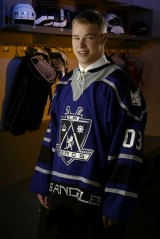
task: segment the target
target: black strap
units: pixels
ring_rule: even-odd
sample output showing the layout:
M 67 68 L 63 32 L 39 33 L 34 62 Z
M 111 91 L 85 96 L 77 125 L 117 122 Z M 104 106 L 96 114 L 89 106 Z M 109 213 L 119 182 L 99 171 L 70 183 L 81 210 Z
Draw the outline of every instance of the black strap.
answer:
M 114 63 L 108 63 L 106 64 L 101 66 L 93 69 L 88 70 L 88 72 L 93 73 L 99 71 L 108 66 L 112 65 Z

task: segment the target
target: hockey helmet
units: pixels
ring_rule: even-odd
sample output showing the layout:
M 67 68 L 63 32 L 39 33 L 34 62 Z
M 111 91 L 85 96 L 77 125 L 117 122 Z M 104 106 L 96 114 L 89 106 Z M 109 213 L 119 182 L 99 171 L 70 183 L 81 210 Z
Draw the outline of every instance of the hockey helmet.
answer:
M 27 20 L 28 22 L 28 20 L 32 22 L 34 22 L 36 18 L 36 14 L 33 8 L 30 4 L 22 4 L 18 3 L 13 7 L 12 12 L 12 23 L 17 23 L 22 22 Z
M 108 29 L 107 27 L 108 32 L 112 32 L 117 34 L 124 33 L 124 30 L 122 20 L 119 16 L 113 13 L 110 13 L 106 15 L 106 20 L 108 24 Z
M 134 35 L 148 36 L 149 34 L 149 28 L 147 24 L 143 21 L 134 21 L 131 26 L 131 33 Z

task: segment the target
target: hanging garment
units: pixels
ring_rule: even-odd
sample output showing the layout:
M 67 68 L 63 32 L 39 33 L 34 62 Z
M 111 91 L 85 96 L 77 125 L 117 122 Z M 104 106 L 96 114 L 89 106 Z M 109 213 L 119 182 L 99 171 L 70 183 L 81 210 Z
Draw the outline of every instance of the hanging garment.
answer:
M 31 57 L 29 56 L 24 56 L 20 65 L 17 71 L 17 73 L 12 90 L 9 101 L 8 108 L 6 113 L 5 122 L 6 129 L 15 135 L 19 135 L 25 133 L 26 129 L 30 131 L 39 129 L 41 124 L 44 111 L 47 101 L 48 97 L 52 98 L 52 91 L 51 87 L 56 77 L 56 73 L 52 66 L 40 55 L 36 55 Z
M 1 129 L 4 129 L 5 127 L 5 118 L 6 112 L 8 108 L 8 104 L 12 90 L 14 82 L 15 76 L 16 78 L 17 71 L 21 62 L 23 58 L 18 56 L 11 59 L 8 63 L 6 70 L 6 77 L 5 88 L 5 92 L 2 105 L 1 118 Z
M 144 65 L 143 64 L 142 60 L 138 57 L 134 55 L 130 54 L 123 54 L 123 58 L 125 62 L 125 65 L 123 69 L 129 74 L 138 86 L 140 86 L 140 84 L 144 85 L 143 78 L 142 79 Z
M 122 69 L 128 74 L 131 76 L 131 77 L 139 87 L 141 82 L 142 85 L 144 85 L 143 78 L 142 80 L 143 70 L 143 63 L 140 58 L 131 54 L 127 54 L 123 52 L 122 54 L 116 54 L 114 53 L 110 55 L 107 55 L 105 52 L 106 59 L 113 63 L 114 63 L 120 67 Z

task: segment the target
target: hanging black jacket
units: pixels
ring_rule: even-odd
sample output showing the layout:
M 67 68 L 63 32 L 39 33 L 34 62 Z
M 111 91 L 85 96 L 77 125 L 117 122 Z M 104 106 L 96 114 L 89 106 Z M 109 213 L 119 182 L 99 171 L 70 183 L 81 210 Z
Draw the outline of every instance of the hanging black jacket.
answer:
M 50 80 L 51 81 L 46 80 L 46 76 L 51 79 L 55 77 L 54 71 L 52 75 L 51 66 L 46 62 L 44 63 L 48 64 L 48 69 L 44 66 L 44 70 L 43 68 L 39 71 L 35 64 L 41 59 L 37 57 L 37 59 L 29 56 L 25 56 L 22 60 L 18 70 L 11 94 L 9 102 L 5 119 L 5 123 L 6 129 L 15 135 L 19 135 L 25 133 L 26 129 L 30 131 L 39 129 L 41 124 L 46 103 L 49 95 L 51 98 L 51 87 L 53 83 L 54 79 Z M 42 75 L 43 71 L 44 71 L 46 75 Z

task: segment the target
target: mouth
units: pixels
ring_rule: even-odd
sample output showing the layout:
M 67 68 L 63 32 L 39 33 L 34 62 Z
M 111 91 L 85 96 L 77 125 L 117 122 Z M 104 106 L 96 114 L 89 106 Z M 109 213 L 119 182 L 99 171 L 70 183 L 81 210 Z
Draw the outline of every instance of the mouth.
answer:
M 86 51 L 82 50 L 84 51 L 77 51 L 78 54 L 82 56 L 86 56 L 89 52 L 90 51 Z

